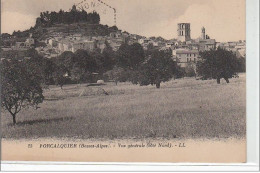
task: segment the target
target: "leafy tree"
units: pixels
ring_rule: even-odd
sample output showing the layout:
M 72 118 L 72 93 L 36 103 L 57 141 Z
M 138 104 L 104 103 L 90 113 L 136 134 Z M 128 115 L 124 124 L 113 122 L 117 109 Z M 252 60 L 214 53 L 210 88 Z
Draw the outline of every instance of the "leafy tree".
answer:
M 117 26 L 113 25 L 115 26 L 110 27 L 111 30 L 116 31 L 118 30 Z
M 142 46 L 140 44 L 136 43 L 135 43 L 131 45 L 126 44 L 122 44 L 117 52 L 117 62 L 118 66 L 125 68 L 127 68 L 131 70 L 137 70 L 141 63 L 144 61 L 145 57 L 144 51 Z
M 238 67 L 238 60 L 236 56 L 232 51 L 228 51 L 224 49 L 220 48 L 216 49 L 218 50 L 211 50 L 203 52 L 200 53 L 200 59 L 197 63 L 197 69 L 198 75 L 202 76 L 203 79 L 208 79 L 212 78 L 213 79 L 217 79 L 217 83 L 220 84 L 220 78 L 224 78 L 228 84 L 229 82 L 229 78 L 231 78 L 236 74 Z
M 12 116 L 13 120 L 13 124 L 16 124 L 16 115 L 24 108 L 31 106 L 36 106 L 36 109 L 38 104 L 42 103 L 44 98 L 42 89 L 40 81 L 41 81 L 41 76 L 37 73 L 37 69 L 32 66 L 26 64 L 17 60 L 3 60 L 1 66 L 1 106 L 9 112 Z
M 75 53 L 75 61 L 86 71 L 90 72 L 94 72 L 98 71 L 98 66 L 94 55 L 93 57 L 93 54 L 89 54 L 89 52 L 88 51 L 79 49 Z
M 156 50 L 153 51 L 153 52 L 148 58 L 146 62 L 144 62 L 140 68 L 137 78 L 139 78 L 137 80 L 140 85 L 147 85 L 152 84 L 152 85 L 156 84 L 156 88 L 160 88 L 160 83 L 163 82 L 167 81 L 172 78 L 175 71 L 176 65 L 172 59 L 170 54 L 162 51 Z
M 103 51 L 102 53 L 104 58 L 104 63 L 103 61 L 104 66 L 103 66 L 106 71 L 109 70 L 113 69 L 113 67 L 115 64 L 115 55 L 116 57 L 115 53 L 110 45 L 106 42 L 105 41 L 106 46 Z
M 191 64 L 193 63 L 188 63 L 184 70 L 185 71 L 185 75 L 188 77 L 195 77 L 196 76 L 195 65 Z
M 57 59 L 57 63 L 59 64 L 63 64 L 66 69 L 67 72 L 71 71 L 69 70 L 72 69 L 74 64 L 77 63 L 77 60 L 74 54 L 75 53 L 73 53 L 70 51 L 66 51 L 62 53 Z
M 41 76 L 41 80 L 40 82 L 45 85 L 48 85 L 53 83 L 53 74 L 55 70 L 55 65 L 53 61 L 53 60 L 43 57 L 38 54 L 38 52 L 33 49 L 31 49 L 27 51 L 26 54 L 27 57 L 30 57 L 30 59 L 25 59 L 24 61 L 28 66 L 32 66 L 37 72 L 37 74 Z
M 66 76 L 67 72 L 65 66 L 62 64 L 56 64 L 55 70 L 53 74 L 53 79 L 56 85 L 60 86 L 61 88 L 62 89 L 64 88 L 62 87 L 66 84 L 67 78 Z
M 2 39 L 8 39 L 11 35 L 7 33 L 2 33 L 1 36 Z
M 36 23 L 35 27 L 37 28 L 42 27 L 49 27 L 55 24 L 61 24 L 59 23 L 69 24 L 81 22 L 86 22 L 94 24 L 99 24 L 100 22 L 100 18 L 99 14 L 94 11 L 94 12 L 88 14 L 85 10 L 79 11 L 77 10 L 75 5 L 73 5 L 71 11 L 67 12 L 65 12 L 62 10 L 61 9 L 58 13 L 53 11 L 54 12 L 45 11 L 47 12 L 41 12 L 39 17 L 36 19 Z M 15 33 L 18 35 L 20 35 L 20 33 Z
M 105 76 L 106 76 L 108 80 L 113 80 L 116 84 L 116 86 L 118 82 L 125 82 L 129 77 L 128 78 L 126 70 L 120 67 L 115 66 L 112 70 L 107 71 L 104 75 Z
M 140 64 L 144 61 L 145 57 L 144 51 L 142 46 L 138 43 L 133 43 L 135 44 L 130 45 L 130 50 L 131 54 L 129 63 L 131 68 L 131 69 L 136 70 L 139 68 Z
M 176 62 L 175 62 L 174 77 L 174 79 L 183 78 L 184 78 L 185 74 L 185 70 L 179 66 L 178 66 Z
M 117 58 L 116 61 L 117 59 L 117 64 L 118 66 L 124 68 L 128 68 L 129 66 L 129 62 L 128 64 L 130 53 L 130 48 L 128 44 L 122 44 L 119 48 L 117 52 L 116 53 Z
M 79 64 L 75 63 L 73 66 L 73 68 L 71 70 L 71 78 L 72 80 L 78 82 L 76 83 L 81 84 L 81 82 L 82 82 L 86 81 L 87 77 L 88 79 L 89 73 L 87 72 L 82 68 L 81 68 Z
M 89 63 L 93 63 L 93 67 L 97 67 L 92 69 L 92 70 L 88 68 L 89 70 L 86 71 L 95 72 L 99 72 L 100 74 L 104 74 L 103 73 L 105 70 L 105 58 L 102 53 L 101 53 L 97 50 L 95 51 L 93 51 L 89 53 L 89 57 L 88 59 Z M 92 61 L 94 62 L 91 62 Z

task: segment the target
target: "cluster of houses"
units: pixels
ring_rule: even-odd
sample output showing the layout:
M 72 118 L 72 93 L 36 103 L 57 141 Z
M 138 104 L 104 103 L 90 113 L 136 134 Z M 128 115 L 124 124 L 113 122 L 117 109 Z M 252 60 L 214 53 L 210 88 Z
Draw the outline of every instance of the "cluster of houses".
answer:
M 170 44 L 170 47 L 172 51 L 172 56 L 173 58 L 180 66 L 185 68 L 189 65 L 195 65 L 199 57 L 199 52 L 208 51 L 215 48 L 220 47 L 233 52 L 238 56 L 236 57 L 241 57 L 245 58 L 246 56 L 246 43 L 245 41 L 233 42 L 224 43 L 216 42 L 216 40 L 215 39 L 211 39 L 209 35 L 206 34 L 206 30 L 203 26 L 201 30 L 201 35 L 200 37 L 196 39 L 192 39 L 190 35 L 190 23 L 179 23 L 178 26 L 177 32 L 178 36 L 176 40 L 172 40 L 174 41 Z
M 33 37 L 32 38 L 32 34 L 29 34 L 31 35 L 27 38 L 26 39 L 25 41 L 16 41 L 15 44 L 12 45 L 11 43 L 11 45 L 6 47 L 7 46 L 1 46 L 1 47 L 3 51 L 18 50 L 27 50 L 31 48 L 34 48 L 35 44 L 35 41 Z M 6 39 L 12 39 L 16 37 L 14 37 L 10 36 Z
M 58 56 L 64 52 L 67 51 L 75 52 L 80 49 L 86 50 L 88 51 L 92 51 L 99 48 L 102 53 L 108 43 L 111 46 L 114 51 L 117 51 L 122 44 L 125 43 L 132 44 L 138 41 L 137 36 L 128 34 L 127 32 L 115 31 L 116 32 L 112 32 L 107 36 L 84 36 L 80 34 L 73 34 L 64 36 L 62 33 L 56 33 L 52 35 L 44 40 L 47 46 L 45 47 L 37 47 L 36 49 L 37 51 L 45 56 L 50 58 Z
M 241 40 L 237 42 L 231 42 L 221 43 L 217 43 L 216 46 L 219 47 L 220 47 L 233 52 L 236 53 L 237 57 L 241 58 L 245 58 L 246 56 L 246 42 L 245 40 Z
M 206 29 L 202 26 L 201 32 L 201 36 L 196 39 L 192 39 L 190 35 L 190 23 L 178 23 L 178 27 L 177 31 L 178 37 L 175 39 L 170 40 L 166 40 L 162 38 L 158 38 L 154 37 L 148 38 L 138 35 L 134 34 L 130 34 L 127 32 L 123 32 L 119 30 L 112 32 L 108 35 L 104 36 L 85 36 L 81 34 L 76 34 L 64 35 L 63 33 L 59 33 L 55 32 L 43 40 L 39 40 L 39 42 L 45 42 L 44 46 L 34 48 L 42 55 L 48 58 L 56 57 L 66 51 L 75 52 L 80 49 L 92 51 L 99 48 L 101 52 L 106 48 L 107 43 L 111 46 L 114 51 L 117 51 L 122 44 L 126 43 L 130 45 L 136 43 L 141 44 L 145 51 L 150 44 L 155 48 L 160 50 L 171 51 L 173 60 L 177 62 L 181 67 L 186 67 L 190 64 L 195 64 L 199 56 L 199 51 L 206 51 L 217 47 L 221 47 L 236 53 L 238 57 L 245 57 L 246 43 L 245 41 L 222 43 L 218 43 L 215 39 L 211 39 L 206 33 Z M 35 45 L 35 41 L 31 33 L 29 38 L 27 38 L 25 42 L 17 42 L 11 49 L 18 50 L 29 49 Z

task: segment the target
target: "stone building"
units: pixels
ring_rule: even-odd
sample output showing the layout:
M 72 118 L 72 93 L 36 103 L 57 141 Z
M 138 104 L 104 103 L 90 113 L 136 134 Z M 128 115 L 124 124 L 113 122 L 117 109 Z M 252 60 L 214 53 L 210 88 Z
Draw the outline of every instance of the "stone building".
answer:
M 182 49 L 175 49 L 177 50 L 172 50 L 173 59 L 177 62 L 179 66 L 184 68 L 188 66 L 188 64 L 195 64 L 197 61 L 199 56 L 199 52 L 198 50 Z
M 190 32 L 190 23 L 178 23 L 178 27 L 177 32 L 178 36 L 178 40 L 183 42 L 187 41 L 191 39 Z
M 211 49 L 215 49 L 216 47 L 216 40 L 214 39 L 209 39 L 211 38 L 207 35 L 206 34 L 206 29 L 203 27 L 202 26 L 201 32 L 201 36 L 199 38 L 190 40 L 185 42 L 187 43 L 186 44 L 187 48 L 192 49 L 196 49 L 200 51 L 209 51 Z
M 29 38 L 26 39 L 25 43 L 26 47 L 31 47 L 35 44 L 35 40 L 32 38 L 32 34 L 30 34 Z
M 25 50 L 33 47 L 35 43 L 35 41 L 33 37 L 32 39 L 32 34 L 30 34 L 30 36 L 23 42 L 17 42 L 16 41 L 15 46 L 12 47 L 12 49 L 19 50 Z
M 79 41 L 81 42 L 76 42 L 72 44 L 72 51 L 74 54 L 77 50 L 81 49 L 89 51 L 93 51 L 95 48 L 95 41 Z

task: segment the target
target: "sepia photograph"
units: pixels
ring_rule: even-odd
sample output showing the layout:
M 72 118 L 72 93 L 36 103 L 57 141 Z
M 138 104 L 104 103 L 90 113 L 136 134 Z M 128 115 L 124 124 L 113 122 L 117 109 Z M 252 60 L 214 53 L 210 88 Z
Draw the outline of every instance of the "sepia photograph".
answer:
M 199 163 L 243 163 L 247 162 L 246 114 L 246 0 L 18 0 L 1 0 L 1 113 L 2 151 L 1 156 L 3 161 L 48 161 L 93 162 L 165 162 L 176 163 L 180 162 Z

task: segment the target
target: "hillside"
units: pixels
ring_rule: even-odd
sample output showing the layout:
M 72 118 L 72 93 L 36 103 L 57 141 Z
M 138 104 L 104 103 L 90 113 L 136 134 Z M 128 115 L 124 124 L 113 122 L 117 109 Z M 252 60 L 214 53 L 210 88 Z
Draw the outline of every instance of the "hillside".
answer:
M 37 41 L 42 41 L 49 37 L 56 36 L 62 36 L 60 37 L 76 34 L 84 36 L 104 36 L 109 35 L 110 32 L 116 31 L 119 29 L 115 26 L 109 27 L 106 25 L 100 25 L 100 18 L 99 14 L 95 12 L 89 13 L 83 10 L 81 11 L 77 10 L 75 4 L 70 11 L 66 12 L 62 10 L 58 12 L 53 11 L 53 12 L 46 11 L 41 13 L 40 15 L 36 20 L 35 26 L 27 30 L 23 31 L 13 31 L 12 35 L 5 33 L 1 34 L 1 46 L 8 47 L 15 44 L 15 42 L 24 41 L 29 37 L 30 33 L 32 33 L 35 40 L 37 45 Z
M 33 35 L 33 38 L 36 39 L 36 48 L 39 41 L 40 42 L 41 42 L 50 37 L 57 36 L 63 37 L 64 36 L 79 34 L 83 36 L 103 36 L 110 35 L 108 34 L 115 31 L 119 31 L 118 30 L 117 26 L 109 27 L 107 25 L 97 24 L 92 24 L 85 22 L 79 22 L 81 23 L 65 24 L 54 24 L 53 26 L 47 27 L 39 27 L 35 28 L 35 27 L 28 30 L 15 32 L 7 37 L 3 37 L 4 34 L 1 35 L 1 45 L 4 47 L 8 47 L 15 44 L 15 42 L 24 41 L 28 38 L 30 33 L 34 34 Z
M 81 23 L 76 23 L 72 24 L 57 24 L 50 27 L 44 27 L 40 29 L 36 29 L 33 34 L 36 38 L 37 39 L 40 41 L 52 36 L 63 36 L 79 34 L 83 36 L 104 36 L 109 35 L 110 32 L 116 31 L 118 30 L 117 27 L 109 27 L 106 25 L 97 24 Z

